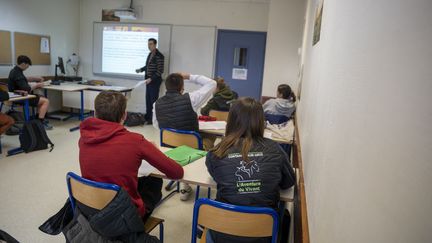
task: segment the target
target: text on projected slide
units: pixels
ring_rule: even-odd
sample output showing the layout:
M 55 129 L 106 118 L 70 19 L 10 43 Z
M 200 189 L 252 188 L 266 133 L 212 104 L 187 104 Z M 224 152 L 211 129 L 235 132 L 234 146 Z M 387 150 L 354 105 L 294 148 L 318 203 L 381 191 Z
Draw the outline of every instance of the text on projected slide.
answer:
M 102 72 L 128 74 L 136 74 L 134 70 L 145 65 L 147 56 L 149 54 L 148 45 L 148 39 L 153 38 L 158 40 L 159 31 L 158 28 L 142 27 L 114 26 L 108 26 L 103 28 L 103 37 L 102 60 Z

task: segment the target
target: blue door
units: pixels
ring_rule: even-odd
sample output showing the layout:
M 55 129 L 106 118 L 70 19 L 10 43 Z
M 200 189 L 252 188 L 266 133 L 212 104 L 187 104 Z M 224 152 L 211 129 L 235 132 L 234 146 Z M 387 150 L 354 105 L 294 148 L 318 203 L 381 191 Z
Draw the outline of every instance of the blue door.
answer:
M 241 96 L 247 96 L 260 100 L 261 94 L 263 74 L 265 54 L 266 38 L 266 32 L 237 31 L 233 30 L 218 30 L 216 62 L 216 75 L 224 78 L 226 83 L 236 92 Z

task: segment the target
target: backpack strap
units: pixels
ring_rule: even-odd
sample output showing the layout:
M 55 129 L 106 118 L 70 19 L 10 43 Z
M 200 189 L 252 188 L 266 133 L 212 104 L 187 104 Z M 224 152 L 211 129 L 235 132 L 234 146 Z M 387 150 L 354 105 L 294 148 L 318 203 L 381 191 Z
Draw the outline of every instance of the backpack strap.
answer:
M 46 143 L 50 145 L 50 149 L 49 153 L 50 152 L 54 149 L 54 145 L 51 141 L 47 135 L 46 131 L 44 127 L 40 121 L 36 121 L 35 123 L 38 128 L 40 131 L 41 137 L 42 135 L 42 140 Z

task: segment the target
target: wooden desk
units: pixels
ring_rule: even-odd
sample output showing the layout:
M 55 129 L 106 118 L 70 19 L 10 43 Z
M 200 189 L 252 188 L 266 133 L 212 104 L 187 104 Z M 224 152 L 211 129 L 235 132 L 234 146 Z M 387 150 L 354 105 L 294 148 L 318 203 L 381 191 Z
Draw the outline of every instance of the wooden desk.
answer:
M 269 138 L 273 140 L 274 141 L 283 144 L 291 144 L 293 143 L 294 127 L 292 120 L 290 122 L 289 120 L 288 126 L 290 126 L 290 134 L 291 134 L 288 138 L 284 139 L 272 137 Z M 200 129 L 199 131 L 203 133 L 211 134 L 219 136 L 224 136 L 225 134 L 225 129 Z M 265 129 L 265 136 L 266 134 L 267 133 L 272 133 L 269 129 Z
M 184 171 L 184 177 L 178 181 L 183 182 L 190 184 L 202 186 L 207 187 L 216 188 L 216 183 L 210 175 L 207 170 L 205 163 L 205 157 L 200 159 L 183 167 Z M 280 190 L 280 197 L 282 201 L 289 202 L 294 202 L 294 187 L 291 188 L 286 190 Z M 159 178 L 168 179 L 165 174 L 155 169 L 150 175 Z M 165 152 L 171 149 L 170 148 L 160 147 L 161 151 Z M 143 175 L 139 173 L 139 176 L 143 176 Z

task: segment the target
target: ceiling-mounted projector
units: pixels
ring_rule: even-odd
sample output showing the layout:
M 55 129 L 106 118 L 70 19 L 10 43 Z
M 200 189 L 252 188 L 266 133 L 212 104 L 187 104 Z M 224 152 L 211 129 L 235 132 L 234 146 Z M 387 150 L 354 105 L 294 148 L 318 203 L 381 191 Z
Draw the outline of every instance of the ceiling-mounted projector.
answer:
M 135 20 L 137 19 L 136 14 L 134 10 L 135 9 L 129 8 L 127 9 L 117 9 L 114 11 L 114 15 L 120 18 L 120 19 L 124 19 Z

